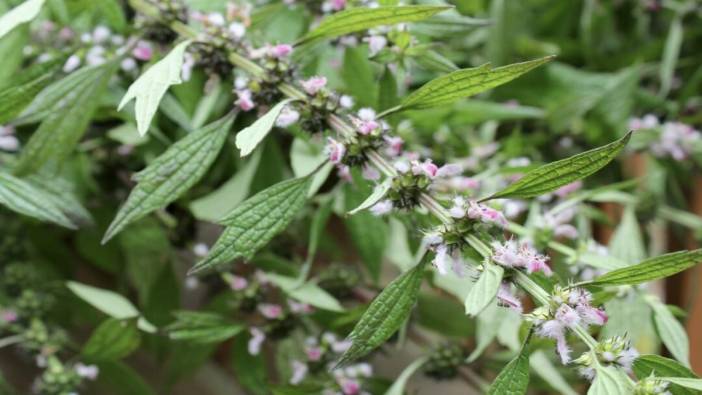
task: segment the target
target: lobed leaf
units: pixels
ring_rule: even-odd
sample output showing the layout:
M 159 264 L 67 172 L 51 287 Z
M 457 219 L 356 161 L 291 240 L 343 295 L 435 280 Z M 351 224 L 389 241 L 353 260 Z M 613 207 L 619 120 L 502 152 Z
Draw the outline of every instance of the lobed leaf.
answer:
M 0 171 L 0 204 L 18 213 L 46 222 L 51 222 L 70 229 L 75 229 L 76 225 L 65 215 L 61 207 L 57 206 L 55 199 L 46 192 L 26 180 L 15 177 L 7 173 Z
M 521 395 L 527 392 L 529 381 L 529 373 L 530 369 L 528 353 L 526 351 L 526 343 L 515 358 L 511 360 L 499 374 L 490 387 L 487 395 Z
M 84 68 L 47 87 L 29 106 L 27 110 L 41 110 L 45 117 L 22 151 L 15 169 L 15 174 L 22 175 L 37 172 L 50 158 L 59 162 L 67 156 L 82 137 L 100 103 L 100 98 L 104 92 L 112 75 L 116 70 L 120 62 L 112 61 L 99 66 Z
M 506 83 L 535 68 L 550 61 L 554 57 L 545 57 L 540 59 L 493 68 L 488 64 L 473 68 L 459 70 L 437 78 L 427 83 L 412 93 L 403 100 L 399 107 L 392 110 L 392 112 L 413 109 L 420 109 L 446 105 L 462 98 L 466 98 Z
M 162 99 L 169 87 L 182 82 L 181 75 L 183 60 L 186 48 L 192 42 L 189 40 L 181 43 L 174 47 L 168 55 L 152 66 L 131 85 L 119 105 L 118 110 L 120 111 L 131 99 L 136 99 L 135 109 L 136 115 L 137 128 L 140 135 L 145 135 Z
M 0 38 L 1 38 L 18 26 L 31 21 L 38 16 L 39 13 L 44 4 L 45 0 L 27 0 L 18 6 L 12 9 L 0 17 Z
M 622 138 L 607 145 L 554 162 L 542 166 L 529 172 L 516 182 L 483 200 L 499 198 L 532 198 L 555 190 L 560 187 L 589 176 L 605 166 L 617 156 L 628 142 L 631 136 L 631 131 Z
M 82 356 L 92 361 L 96 361 L 117 360 L 125 357 L 138 348 L 141 340 L 141 337 L 137 327 L 136 320 L 122 320 L 111 318 L 101 323 L 91 335 L 81 352 Z
M 108 228 L 103 239 L 103 243 L 107 242 L 129 224 L 143 217 L 153 211 L 164 207 L 177 199 L 201 179 L 218 155 L 234 120 L 234 116 L 230 114 L 188 135 L 171 146 L 160 156 L 134 177 L 138 182 Z
M 237 148 L 239 148 L 241 157 L 247 156 L 254 150 L 273 128 L 278 117 L 288 103 L 294 101 L 294 99 L 285 99 L 277 104 L 264 115 L 256 120 L 253 124 L 242 130 L 237 134 L 235 143 Z
M 245 201 L 234 209 L 220 222 L 227 226 L 222 234 L 205 258 L 196 264 L 188 273 L 191 274 L 223 264 L 239 257 L 251 259 L 255 253 L 281 231 L 285 229 L 305 203 L 312 178 L 310 175 L 300 178 L 284 181 L 274 185 L 262 191 Z
M 500 266 L 496 264 L 486 264 L 485 269 L 466 297 L 464 302 L 466 315 L 476 316 L 485 309 L 496 296 L 500 286 L 504 273 L 504 269 Z
M 587 285 L 634 285 L 667 277 L 687 269 L 702 261 L 702 249 L 690 251 L 680 251 L 671 253 L 648 259 L 638 264 L 609 272 L 589 282 L 584 283 Z
M 342 355 L 337 363 L 337 368 L 364 356 L 390 338 L 402 325 L 408 317 L 417 299 L 424 272 L 425 258 L 420 263 L 391 282 L 382 291 L 372 302 L 347 338 L 353 342 L 348 350 Z
M 324 19 L 318 26 L 299 41 L 298 44 L 316 39 L 327 38 L 332 38 L 348 34 L 373 28 L 379 26 L 418 21 L 429 17 L 437 13 L 452 8 L 445 6 L 418 5 L 414 6 L 391 6 L 372 8 L 359 7 L 355 8 L 350 8 L 332 15 Z

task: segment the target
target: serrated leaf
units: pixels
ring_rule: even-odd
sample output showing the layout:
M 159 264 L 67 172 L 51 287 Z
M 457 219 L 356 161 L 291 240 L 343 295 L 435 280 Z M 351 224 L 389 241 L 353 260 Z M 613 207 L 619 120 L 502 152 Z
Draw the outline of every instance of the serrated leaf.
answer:
M 671 253 L 648 259 L 638 264 L 609 272 L 591 281 L 584 283 L 588 285 L 634 285 L 667 277 L 685 270 L 701 262 L 702 262 L 702 249 L 690 251 L 680 251 Z
M 0 38 L 4 37 L 9 32 L 18 26 L 31 21 L 38 15 L 41 9 L 44 4 L 45 0 L 28 0 L 6 13 L 0 17 Z
M 392 179 L 388 179 L 383 182 L 375 186 L 371 195 L 357 207 L 349 211 L 347 215 L 353 215 L 360 211 L 367 209 L 371 207 L 381 200 L 386 194 L 392 185 Z
M 628 142 L 631 136 L 631 131 L 622 138 L 607 145 L 554 162 L 542 166 L 529 172 L 513 184 L 483 200 L 499 198 L 529 198 L 539 196 L 557 189 L 562 186 L 589 176 L 605 166 L 617 156 Z
M 405 392 L 405 387 L 407 382 L 412 375 L 420 368 L 424 365 L 428 359 L 427 357 L 423 357 L 416 360 L 406 367 L 402 372 L 397 378 L 390 388 L 386 391 L 384 395 L 403 395 Z
M 311 282 L 308 282 L 300 284 L 296 278 L 288 277 L 272 273 L 266 273 L 266 278 L 279 287 L 287 294 L 300 302 L 308 304 L 321 309 L 338 312 L 343 312 L 344 310 L 339 301 L 323 289 Z
M 55 204 L 55 200 L 48 196 L 46 192 L 36 187 L 27 181 L 13 176 L 4 172 L 0 172 L 0 204 L 18 213 L 46 222 L 51 222 L 70 229 L 76 229 L 75 225 L 63 212 L 60 207 Z
M 642 355 L 635 360 L 632 368 L 635 375 L 640 381 L 654 374 L 657 376 L 666 377 L 693 378 L 698 378 L 690 369 L 682 365 L 678 362 L 674 360 L 657 355 Z M 697 392 L 675 385 L 673 385 L 667 389 L 674 395 L 693 395 Z
M 496 296 L 504 274 L 504 270 L 501 266 L 494 264 L 486 264 L 485 269 L 477 281 L 471 289 L 464 301 L 465 311 L 467 315 L 475 316 L 485 309 Z
M 552 56 L 526 62 L 513 64 L 492 69 L 489 64 L 473 68 L 459 70 L 437 78 L 427 83 L 406 97 L 395 111 L 428 108 L 449 104 L 457 100 L 471 96 L 493 88 L 508 82 L 533 69 L 551 60 Z
M 661 340 L 673 357 L 687 367 L 690 367 L 690 360 L 689 341 L 685 329 L 677 319 L 673 315 L 666 305 L 661 302 L 657 297 L 651 295 L 647 295 L 646 300 L 653 310 L 653 320 Z
M 154 333 L 157 329 L 144 318 L 140 317 L 140 313 L 136 307 L 127 299 L 123 296 L 115 292 L 103 289 L 72 281 L 67 281 L 66 285 L 74 294 L 97 309 L 110 316 L 117 319 L 127 319 L 139 317 L 137 323 L 139 329 L 149 333 Z
M 243 326 L 232 322 L 219 314 L 207 312 L 185 311 L 179 311 L 174 313 L 177 321 L 167 327 L 168 337 L 173 340 L 182 340 L 191 341 L 197 343 L 218 343 L 235 336 L 243 330 Z
M 353 342 L 348 350 L 342 355 L 337 363 L 337 368 L 364 356 L 390 338 L 402 325 L 409 315 L 417 299 L 424 272 L 425 258 L 420 263 L 391 282 L 383 290 L 372 302 L 347 338 Z
M 164 207 L 173 202 L 200 180 L 216 158 L 225 141 L 234 119 L 233 115 L 229 115 L 188 135 L 171 146 L 160 156 L 134 177 L 138 182 L 108 228 L 103 239 L 104 244 L 131 223 L 143 217 L 153 211 Z
M 365 8 L 361 7 L 351 8 L 336 13 L 326 18 L 313 30 L 300 40 L 300 43 L 322 38 L 332 38 L 348 34 L 373 28 L 379 26 L 418 21 L 450 8 L 446 6 L 434 6 L 425 5 L 421 6 L 394 6 L 371 8 Z
M 287 104 L 295 100 L 293 99 L 285 99 L 277 104 L 264 115 L 256 120 L 253 124 L 244 129 L 237 134 L 235 143 L 237 148 L 239 148 L 241 157 L 244 157 L 250 154 L 254 150 L 273 128 L 277 119 Z
M 115 60 L 99 66 L 84 68 L 49 86 L 39 95 L 35 99 L 25 112 L 33 108 L 33 103 L 42 103 L 40 108 L 44 111 L 45 117 L 22 151 L 15 170 L 16 174 L 22 175 L 34 172 L 40 169 L 48 160 L 52 159 L 59 162 L 68 155 L 79 141 L 87 128 L 94 113 L 100 104 L 100 99 L 119 63 Z
M 55 176 L 51 176 L 48 174 L 37 174 L 28 178 L 27 181 L 42 192 L 72 223 L 78 226 L 88 226 L 94 224 L 93 219 L 90 213 L 82 204 L 75 194 L 74 187 L 68 180 Z
M 125 357 L 138 348 L 141 338 L 140 334 L 137 327 L 136 320 L 122 320 L 110 318 L 100 324 L 91 335 L 87 342 L 83 347 L 81 354 L 84 357 L 92 361 L 96 361 L 117 360 Z
M 260 192 L 239 205 L 220 221 L 226 228 L 206 257 L 191 268 L 189 274 L 196 273 L 228 262 L 240 257 L 251 259 L 255 253 L 281 231 L 285 229 L 305 203 L 312 176 L 307 176 L 278 183 Z
M 622 371 L 611 366 L 604 367 L 599 365 L 596 368 L 596 376 L 589 389 L 586 395 L 600 395 L 623 394 L 631 394 L 633 389 L 626 375 Z
M 22 74 L 13 80 L 13 85 L 1 90 L 0 91 L 0 124 L 3 124 L 14 119 L 34 98 L 37 94 L 52 82 L 64 59 L 63 57 L 46 62 L 33 65 L 22 72 Z
M 691 389 L 697 390 L 698 391 L 702 391 L 702 379 L 696 378 L 691 378 L 669 377 L 660 377 L 660 380 L 667 381 L 676 385 Z
M 152 66 L 131 85 L 119 105 L 118 112 L 132 99 L 136 99 L 135 109 L 137 126 L 140 135 L 145 135 L 164 95 L 171 85 L 179 84 L 182 82 L 181 75 L 183 60 L 186 48 L 192 42 L 189 40 L 181 43 L 174 47 L 168 55 Z
M 530 367 L 528 354 L 526 350 L 526 345 L 524 345 L 518 355 L 507 364 L 504 369 L 500 372 L 487 393 L 489 395 L 518 395 L 525 394 L 528 388 Z

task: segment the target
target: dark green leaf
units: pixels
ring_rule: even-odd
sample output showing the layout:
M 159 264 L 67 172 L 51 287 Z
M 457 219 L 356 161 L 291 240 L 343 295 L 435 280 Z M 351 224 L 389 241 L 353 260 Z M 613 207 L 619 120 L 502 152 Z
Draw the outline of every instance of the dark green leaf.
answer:
M 402 325 L 408 317 L 417 298 L 424 273 L 424 264 L 426 260 L 422 260 L 417 266 L 406 272 L 386 286 L 383 290 L 373 301 L 365 312 L 348 337 L 352 342 L 351 346 L 339 359 L 337 366 L 342 366 L 364 356 L 390 338 Z
M 106 232 L 103 241 L 105 243 L 122 230 L 130 223 L 143 217 L 153 211 L 164 207 L 178 198 L 201 179 L 219 153 L 233 122 L 233 116 L 229 115 L 199 130 L 188 135 L 174 144 L 146 168 L 134 176 L 138 182 L 124 205 L 122 206 Z
M 28 68 L 14 80 L 12 85 L 4 89 L 0 90 L 0 125 L 12 120 L 30 103 L 39 92 L 51 83 L 58 70 L 65 59 L 62 57 L 43 63 L 38 63 Z
M 0 204 L 16 212 L 42 221 L 51 222 L 72 229 L 77 228 L 71 220 L 67 218 L 61 208 L 56 205 L 56 201 L 45 191 L 36 187 L 29 182 L 0 171 Z
M 517 356 L 509 362 L 499 374 L 488 391 L 488 395 L 515 395 L 526 394 L 529 382 L 529 357 L 526 351 L 526 344 Z
M 561 160 L 542 166 L 529 172 L 516 182 L 485 199 L 506 198 L 527 198 L 539 196 L 557 189 L 562 186 L 584 178 L 596 172 L 613 160 L 621 151 L 630 139 L 632 132 L 628 132 L 623 138 L 604 146 Z
M 255 253 L 281 231 L 285 229 L 305 203 L 312 178 L 309 176 L 300 178 L 284 181 L 262 191 L 245 201 L 234 209 L 220 222 L 227 226 L 222 234 L 207 256 L 190 269 L 191 274 L 223 264 L 239 257 L 251 259 Z
M 92 361 L 118 360 L 127 356 L 139 346 L 141 338 L 135 319 L 129 320 L 119 320 L 114 318 L 110 318 L 105 321 L 94 331 L 82 350 L 82 356 Z
M 167 328 L 168 333 L 170 338 L 174 340 L 183 340 L 192 341 L 198 343 L 218 343 L 228 339 L 238 334 L 243 330 L 243 326 L 235 323 L 215 313 L 188 311 L 179 311 L 174 313 L 176 321 Z

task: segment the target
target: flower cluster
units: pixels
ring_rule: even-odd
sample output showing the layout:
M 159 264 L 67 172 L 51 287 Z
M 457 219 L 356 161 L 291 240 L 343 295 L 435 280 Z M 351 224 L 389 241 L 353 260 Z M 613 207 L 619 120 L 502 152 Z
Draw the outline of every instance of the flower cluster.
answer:
M 629 128 L 633 130 L 643 129 L 648 130 L 652 129 L 661 131 L 658 140 L 654 142 L 650 145 L 651 152 L 654 156 L 663 158 L 669 157 L 677 161 L 682 161 L 688 158 L 694 152 L 699 152 L 702 142 L 702 134 L 691 126 L 680 122 L 667 122 L 661 123 L 655 115 L 648 114 L 641 118 L 632 118 L 629 122 Z
M 529 273 L 542 272 L 549 277 L 552 273 L 551 269 L 548 265 L 549 258 L 545 255 L 539 254 L 532 246 L 524 242 L 520 243 L 511 239 L 502 243 L 495 241 L 492 242 L 493 252 L 492 260 L 496 263 L 504 267 L 511 268 L 524 268 Z
M 486 205 L 472 200 L 467 200 L 460 196 L 453 199 L 453 204 L 449 210 L 451 217 L 458 219 L 467 218 L 471 220 L 501 227 L 505 227 L 507 223 L 506 219 L 502 212 Z
M 660 380 L 653 376 L 641 380 L 637 382 L 635 386 L 633 391 L 633 395 L 673 395 L 668 389 L 671 383 L 664 381 Z
M 83 65 L 92 66 L 97 66 L 104 63 L 115 54 L 121 54 L 127 46 L 133 40 L 127 40 L 124 36 L 113 33 L 107 26 L 98 26 L 90 33 L 85 33 L 80 36 L 81 49 L 69 56 L 63 66 L 63 71 L 67 73 L 73 72 Z M 126 72 L 132 72 L 137 70 L 140 62 L 147 62 L 151 60 L 154 52 L 153 46 L 149 41 L 143 40 L 136 40 L 129 56 L 125 56 L 120 65 L 121 69 Z M 73 34 L 70 30 L 61 30 L 66 35 Z
M 639 355 L 638 351 L 630 345 L 630 343 L 625 337 L 614 337 L 599 342 L 594 350 L 594 354 L 597 358 L 599 363 L 607 366 L 612 365 L 616 366 L 622 369 L 626 372 L 631 373 L 632 364 Z M 582 376 L 590 380 L 594 379 L 596 372 L 593 361 L 593 352 L 586 352 L 572 362 L 580 366 L 579 371 Z
M 550 306 L 541 306 L 526 316 L 535 326 L 537 335 L 556 340 L 556 350 L 563 364 L 570 363 L 570 349 L 566 340 L 566 331 L 577 326 L 604 325 L 608 318 L 604 310 L 592 306 L 592 296 L 590 292 L 581 288 L 563 288 L 557 285 L 552 293 Z

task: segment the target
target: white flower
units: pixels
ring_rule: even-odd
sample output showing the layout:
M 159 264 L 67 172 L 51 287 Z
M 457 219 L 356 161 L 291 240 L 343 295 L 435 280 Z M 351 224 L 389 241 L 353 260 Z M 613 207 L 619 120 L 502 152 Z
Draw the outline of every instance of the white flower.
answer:
M 110 29 L 104 26 L 97 26 L 94 30 L 92 36 L 93 43 L 94 42 L 100 44 L 105 42 L 110 38 L 111 34 L 111 33 Z
M 231 22 L 228 27 L 228 31 L 231 35 L 234 38 L 238 40 L 242 38 L 243 38 L 246 33 L 246 27 L 244 24 L 237 22 Z
M 374 205 L 370 208 L 370 212 L 374 215 L 377 216 L 381 216 L 386 214 L 393 210 L 393 204 L 391 200 L 387 199 L 379 202 Z
M 81 363 L 77 363 L 74 367 L 75 371 L 80 377 L 85 378 L 92 380 L 96 379 L 99 373 L 99 368 L 95 365 L 85 365 Z
M 258 355 L 260 352 L 262 344 L 266 337 L 264 332 L 260 329 L 253 326 L 250 330 L 251 337 L 248 343 L 248 350 L 249 354 L 254 355 Z
M 373 35 L 364 39 L 364 41 L 368 43 L 369 49 L 369 54 L 371 57 L 376 55 L 386 47 L 388 42 L 387 38 L 385 36 L 377 35 Z
M 278 117 L 276 121 L 276 126 L 278 127 L 285 128 L 295 123 L 299 120 L 300 116 L 299 112 L 293 109 L 288 106 L 286 106 L 282 111 Z
M 64 73 L 70 73 L 80 67 L 81 63 L 82 62 L 80 57 L 79 56 L 74 54 L 69 57 L 64 64 L 63 69 Z
M 296 385 L 302 382 L 306 376 L 308 372 L 308 366 L 304 363 L 297 360 L 292 360 L 292 373 L 291 377 L 289 381 L 291 385 Z
M 339 100 L 339 103 L 341 107 L 348 109 L 352 108 L 354 105 L 354 99 L 350 96 L 346 95 L 342 95 Z

